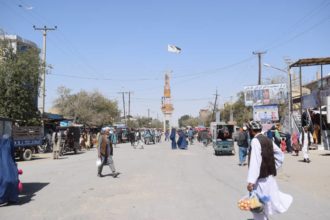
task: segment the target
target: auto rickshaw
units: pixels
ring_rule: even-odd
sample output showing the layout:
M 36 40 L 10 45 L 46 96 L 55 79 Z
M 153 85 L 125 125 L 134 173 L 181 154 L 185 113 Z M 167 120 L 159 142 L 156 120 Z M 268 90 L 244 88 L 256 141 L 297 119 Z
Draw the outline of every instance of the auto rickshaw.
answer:
M 227 124 L 223 122 L 212 122 L 211 125 L 212 139 L 213 143 L 213 147 L 215 151 L 215 155 L 229 154 L 233 155 L 235 154 L 234 141 L 233 139 L 234 125 Z
M 68 152 L 69 152 L 73 151 L 75 155 L 80 149 L 80 144 L 79 142 L 80 138 L 81 128 L 77 126 L 60 126 L 62 127 L 58 127 L 61 133 L 62 138 L 61 145 L 61 150 L 60 154 L 62 155 Z
M 144 133 L 144 141 L 146 145 L 148 145 L 152 143 L 153 144 L 157 143 L 155 141 L 155 136 L 153 132 L 149 129 L 146 129 Z

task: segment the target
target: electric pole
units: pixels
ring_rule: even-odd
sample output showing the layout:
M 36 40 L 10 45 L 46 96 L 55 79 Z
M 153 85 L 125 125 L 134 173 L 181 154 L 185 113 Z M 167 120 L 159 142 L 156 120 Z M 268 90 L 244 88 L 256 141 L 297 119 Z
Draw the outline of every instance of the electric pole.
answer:
M 214 108 L 213 109 L 212 120 L 215 120 L 216 116 L 216 114 L 217 108 L 216 110 L 217 106 L 217 100 L 219 95 L 218 94 L 217 90 L 216 89 L 216 94 L 213 95 L 215 95 Z
M 261 85 L 261 72 L 262 74 L 261 65 L 261 56 L 267 52 L 265 51 L 261 51 L 263 52 L 258 51 L 260 52 L 253 52 L 254 55 L 258 55 L 259 70 L 258 71 L 258 85 Z
M 131 110 L 130 112 L 131 108 L 131 100 L 130 102 L 131 98 L 131 94 L 133 94 L 133 92 L 131 91 L 126 92 L 128 93 L 128 117 L 131 116 Z
M 49 28 L 46 26 L 45 26 L 41 28 L 37 28 L 34 24 L 33 26 L 34 30 L 38 30 L 42 31 L 43 35 L 43 40 L 42 59 L 42 69 L 40 85 L 40 89 L 41 95 L 39 96 L 42 100 L 41 101 L 42 105 L 40 107 L 40 99 L 38 102 L 38 107 L 40 110 L 42 115 L 44 114 L 45 110 L 45 99 L 46 93 L 45 89 L 46 71 L 46 43 L 47 31 L 52 31 L 57 29 L 57 25 L 53 28 Z
M 150 118 L 150 109 L 148 107 L 148 118 Z
M 289 111 L 289 132 L 292 133 L 292 113 L 293 109 L 292 98 L 292 76 L 290 68 L 290 66 L 292 63 L 292 61 L 290 59 L 286 58 L 285 61 L 287 65 L 288 78 L 289 82 L 288 85 L 289 83 L 289 95 L 288 99 Z
M 231 107 L 229 108 L 231 108 L 230 111 L 230 121 L 233 122 L 234 121 L 233 112 L 233 96 L 230 97 L 231 101 L 230 100 L 231 104 L 230 102 Z
M 127 92 L 118 92 L 118 94 L 122 94 L 123 106 L 124 120 L 126 125 L 126 116 L 125 101 L 125 93 Z

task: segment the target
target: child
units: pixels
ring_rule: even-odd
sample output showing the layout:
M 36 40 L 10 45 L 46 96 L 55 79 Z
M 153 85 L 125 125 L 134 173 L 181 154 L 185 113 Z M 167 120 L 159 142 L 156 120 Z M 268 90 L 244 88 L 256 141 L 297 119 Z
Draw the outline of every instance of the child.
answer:
M 280 142 L 282 152 L 286 152 L 286 142 L 285 138 L 282 138 L 281 140 L 281 144 Z
M 292 146 L 295 154 L 291 154 L 294 156 L 298 156 L 299 154 L 300 146 L 298 141 L 299 135 L 295 132 L 293 133 L 291 139 L 292 137 Z

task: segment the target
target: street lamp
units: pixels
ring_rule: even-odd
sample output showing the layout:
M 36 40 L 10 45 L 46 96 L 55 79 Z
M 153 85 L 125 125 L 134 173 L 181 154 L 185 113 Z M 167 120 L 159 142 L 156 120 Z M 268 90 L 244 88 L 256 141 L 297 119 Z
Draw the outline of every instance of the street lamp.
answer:
M 272 65 L 266 63 L 262 64 L 267 67 L 272 68 L 285 73 L 288 74 L 289 88 L 289 120 L 290 126 L 289 124 L 290 133 L 292 133 L 292 124 L 291 120 L 292 110 L 293 109 L 292 104 L 292 78 L 289 66 L 288 66 L 287 70 L 286 70 L 272 66 Z

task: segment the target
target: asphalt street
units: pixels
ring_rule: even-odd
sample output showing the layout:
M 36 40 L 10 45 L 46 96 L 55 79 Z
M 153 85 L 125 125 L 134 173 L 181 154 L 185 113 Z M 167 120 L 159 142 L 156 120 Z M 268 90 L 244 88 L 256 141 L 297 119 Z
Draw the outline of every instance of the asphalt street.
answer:
M 121 174 L 116 178 L 111 177 L 109 167 L 104 167 L 103 172 L 106 176 L 102 178 L 96 177 L 96 150 L 85 151 L 75 155 L 66 155 L 59 160 L 53 160 L 50 154 L 37 154 L 34 160 L 25 162 L 18 162 L 19 168 L 23 169 L 24 173 L 20 178 L 23 183 L 24 189 L 18 204 L 0 208 L 0 220 L 25 219 L 69 219 L 99 219 L 176 220 L 227 219 L 231 220 L 252 219 L 251 213 L 239 210 L 236 202 L 247 193 L 246 186 L 247 166 L 242 167 L 238 166 L 238 155 L 232 156 L 215 156 L 211 146 L 205 147 L 197 143 L 185 150 L 170 150 L 170 142 L 145 146 L 145 149 L 134 149 L 128 144 L 122 144 L 114 150 L 114 159 L 117 170 Z M 302 220 L 307 219 L 323 220 L 330 219 L 330 155 L 328 151 L 311 151 L 311 164 L 301 162 L 302 157 L 296 157 L 286 154 L 285 162 L 277 177 L 278 183 L 281 191 L 291 194 L 294 199 L 293 203 L 288 212 L 270 218 L 287 220 L 298 219 Z

